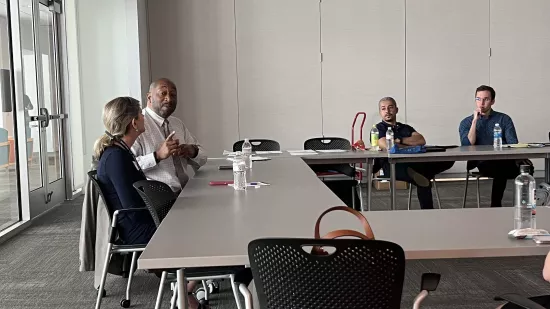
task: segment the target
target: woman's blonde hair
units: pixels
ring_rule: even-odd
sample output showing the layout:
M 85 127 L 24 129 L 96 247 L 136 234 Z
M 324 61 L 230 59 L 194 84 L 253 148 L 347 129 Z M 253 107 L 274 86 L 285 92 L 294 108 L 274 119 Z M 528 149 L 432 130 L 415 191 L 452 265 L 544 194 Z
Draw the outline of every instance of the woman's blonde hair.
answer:
M 103 122 L 107 132 L 97 139 L 94 145 L 94 159 L 99 160 L 105 148 L 113 145 L 114 139 L 118 139 L 122 137 L 127 133 L 128 127 L 134 119 L 138 119 L 141 109 L 140 102 L 132 97 L 118 97 L 105 104 L 103 111 Z

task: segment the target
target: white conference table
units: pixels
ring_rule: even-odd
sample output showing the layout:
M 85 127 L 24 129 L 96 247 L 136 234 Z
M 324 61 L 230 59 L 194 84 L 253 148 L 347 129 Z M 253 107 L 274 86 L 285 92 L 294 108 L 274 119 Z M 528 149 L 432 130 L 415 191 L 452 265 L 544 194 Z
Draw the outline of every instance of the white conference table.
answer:
M 391 154 L 387 157 L 390 164 L 391 205 L 393 210 L 396 208 L 396 189 L 395 164 L 401 163 L 424 162 L 449 161 L 489 160 L 532 159 L 541 158 L 545 159 L 545 182 L 550 183 L 550 147 L 530 148 L 510 148 L 504 147 L 500 150 L 495 150 L 492 145 L 478 145 L 476 146 L 463 146 L 446 150 L 445 152 L 431 152 L 416 154 Z
M 374 159 L 388 159 L 390 166 L 391 209 L 396 210 L 396 186 L 395 165 L 400 163 L 447 161 L 491 160 L 518 159 L 532 159 L 541 158 L 545 159 L 545 182 L 550 183 L 550 147 L 532 148 L 507 148 L 505 145 L 502 150 L 496 150 L 490 145 L 478 145 L 476 146 L 463 146 L 455 148 L 450 148 L 443 152 L 430 152 L 415 154 L 390 154 L 380 151 L 354 151 L 340 152 L 320 153 L 313 155 L 292 156 L 287 151 L 280 154 L 265 154 L 259 155 L 274 159 L 299 157 L 309 164 L 324 164 L 365 163 L 365 173 L 367 180 L 367 197 L 371 197 L 372 193 L 372 185 L 371 187 Z M 367 198 L 367 210 L 370 209 L 371 199 Z
M 310 168 L 300 158 L 288 158 L 281 160 L 272 160 L 255 164 L 249 176 L 251 181 L 262 181 L 272 184 L 261 188 L 236 191 L 227 186 L 209 186 L 210 177 L 225 178 L 212 170 L 207 172 L 209 176 L 193 178 L 189 182 L 138 260 L 138 268 L 143 269 L 178 269 L 180 295 L 184 295 L 183 268 L 195 267 L 248 265 L 247 247 L 250 240 L 266 237 L 312 237 L 315 221 L 322 211 L 330 207 L 344 204 L 316 176 Z M 377 239 L 392 241 L 402 246 L 408 259 L 456 258 L 543 255 L 547 253 L 550 247 L 536 244 L 532 241 L 508 239 L 507 234 L 513 226 L 513 208 L 485 209 L 462 209 L 365 212 Z M 344 228 L 361 228 L 355 218 L 348 214 L 330 214 L 321 225 L 321 232 Z M 537 225 L 541 228 L 550 228 L 550 208 L 541 208 L 537 213 Z

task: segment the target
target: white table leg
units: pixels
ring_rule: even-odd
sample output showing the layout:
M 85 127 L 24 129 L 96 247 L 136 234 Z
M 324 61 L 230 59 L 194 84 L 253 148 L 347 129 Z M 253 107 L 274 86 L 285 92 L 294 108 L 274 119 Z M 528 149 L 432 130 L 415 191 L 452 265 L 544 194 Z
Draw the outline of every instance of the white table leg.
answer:
M 370 211 L 371 209 L 371 205 L 372 187 L 373 169 L 374 159 L 367 159 L 366 166 L 366 172 L 367 182 L 366 180 L 367 186 L 367 210 Z
M 177 283 L 178 295 L 177 300 L 178 308 L 187 309 L 188 309 L 187 294 L 187 284 L 184 275 L 184 270 L 182 269 L 178 269 L 177 272 Z
M 394 163 L 390 163 L 390 180 L 391 200 L 391 209 L 394 210 L 396 209 L 396 164 Z

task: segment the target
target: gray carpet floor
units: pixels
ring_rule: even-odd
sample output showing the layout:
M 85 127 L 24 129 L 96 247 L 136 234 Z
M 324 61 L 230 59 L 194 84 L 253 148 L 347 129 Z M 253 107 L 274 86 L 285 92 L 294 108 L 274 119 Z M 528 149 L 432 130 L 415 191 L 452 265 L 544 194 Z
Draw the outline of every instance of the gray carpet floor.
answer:
M 96 293 L 93 287 L 92 273 L 79 273 L 78 247 L 82 198 L 72 201 L 68 201 L 36 220 L 32 226 L 0 246 L 0 308 L 92 308 L 95 301 Z M 507 292 L 517 292 L 528 295 L 550 294 L 550 284 L 543 281 L 541 274 L 544 257 L 517 257 L 511 258 L 425 260 L 408 261 L 402 301 L 402 308 L 411 307 L 415 294 L 419 291 L 420 275 L 425 272 L 438 272 L 442 274 L 442 280 L 438 289 L 425 302 L 425 308 L 495 308 L 499 303 L 491 299 L 497 294 Z M 133 287 L 132 308 L 153 308 L 159 281 L 158 277 L 142 271 L 137 271 Z M 120 308 L 119 303 L 124 294 L 126 279 L 109 275 L 106 288 L 108 294 L 103 303 L 103 308 Z M 461 206 L 463 187 L 460 183 L 442 183 L 439 187 L 444 208 Z M 228 286 L 223 284 L 221 293 L 213 296 L 212 308 L 235 308 Z M 373 198 L 374 209 L 385 209 L 389 207 L 387 193 L 374 191 Z M 399 201 L 401 209 L 406 207 L 407 191 L 399 191 Z M 475 199 L 474 190 L 470 190 L 469 206 L 474 206 Z M 510 185 L 505 198 L 509 203 L 512 194 Z M 488 191 L 491 182 L 481 184 L 483 191 Z M 168 293 L 167 291 L 163 308 L 168 308 Z M 488 197 L 484 196 L 485 205 L 488 201 Z M 416 201 L 412 208 L 418 208 Z

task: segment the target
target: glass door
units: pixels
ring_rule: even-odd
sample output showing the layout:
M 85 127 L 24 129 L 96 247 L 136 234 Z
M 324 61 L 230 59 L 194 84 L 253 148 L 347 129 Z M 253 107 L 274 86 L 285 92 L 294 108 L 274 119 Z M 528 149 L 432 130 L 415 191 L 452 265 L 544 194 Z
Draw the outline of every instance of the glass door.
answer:
M 28 174 L 30 197 L 30 214 L 31 218 L 60 203 L 65 199 L 65 185 L 63 159 L 63 147 L 62 130 L 66 116 L 62 113 L 58 54 L 59 50 L 58 39 L 58 3 L 54 1 L 38 0 L 20 1 L 21 34 L 23 70 L 24 98 L 26 125 L 28 164 Z

